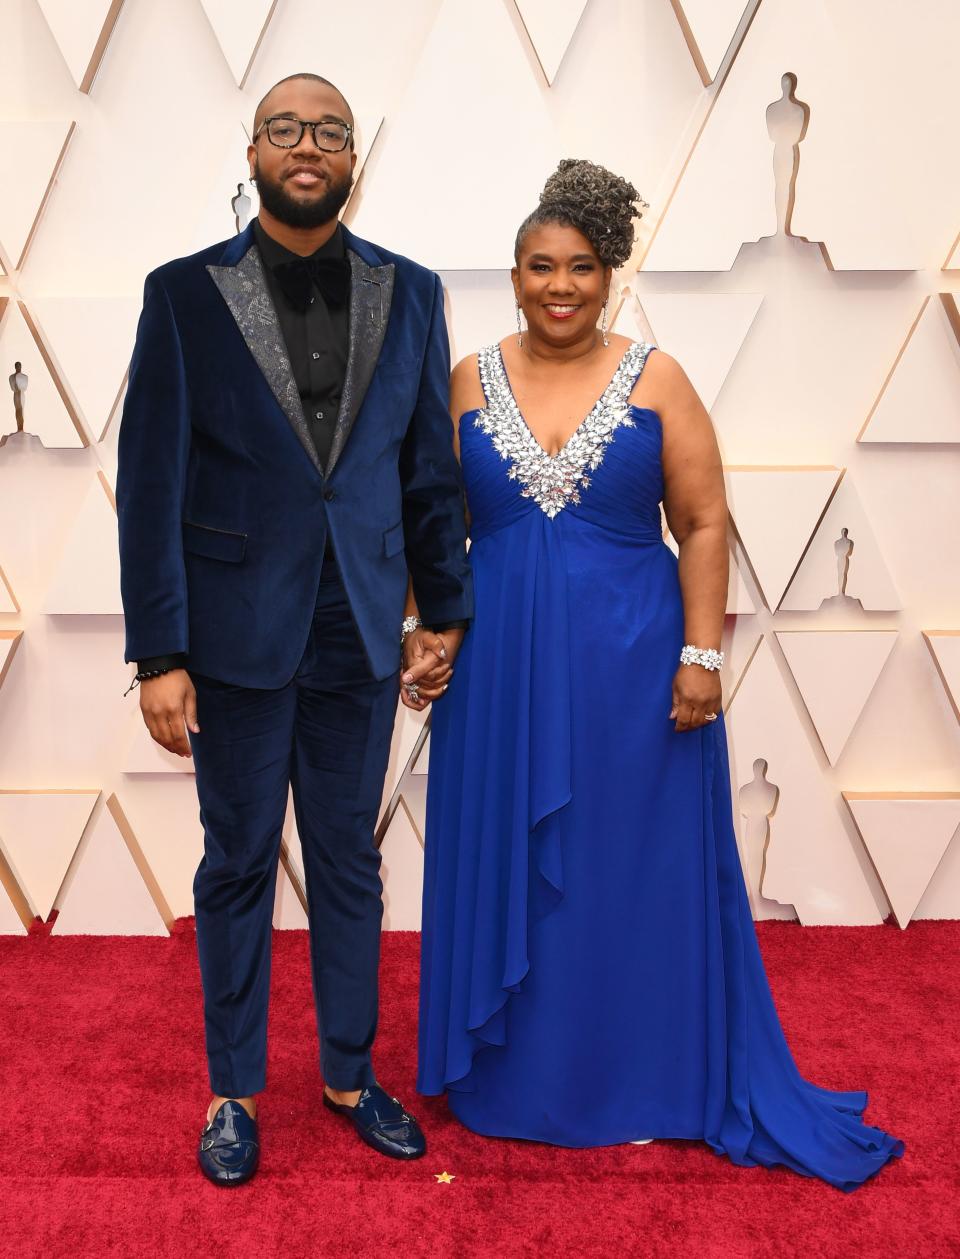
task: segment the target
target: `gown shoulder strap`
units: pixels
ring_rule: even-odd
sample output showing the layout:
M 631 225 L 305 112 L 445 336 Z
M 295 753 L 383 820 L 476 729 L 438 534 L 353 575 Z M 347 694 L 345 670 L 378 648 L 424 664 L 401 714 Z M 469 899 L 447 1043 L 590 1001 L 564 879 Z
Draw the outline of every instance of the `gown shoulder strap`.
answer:
M 624 354 L 609 386 L 606 397 L 608 403 L 615 406 L 625 404 L 641 375 L 650 352 L 657 348 L 649 342 L 631 342 Z
M 501 376 L 503 372 L 502 359 L 498 343 L 481 348 L 478 352 L 478 368 L 486 405 L 488 409 L 501 392 Z

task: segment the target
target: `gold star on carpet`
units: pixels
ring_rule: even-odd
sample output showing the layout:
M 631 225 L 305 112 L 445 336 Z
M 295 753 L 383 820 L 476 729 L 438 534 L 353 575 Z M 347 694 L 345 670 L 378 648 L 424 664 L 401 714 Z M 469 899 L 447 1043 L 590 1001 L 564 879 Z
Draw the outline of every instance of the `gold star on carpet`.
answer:
M 443 1184 L 450 1184 L 455 1177 L 455 1176 L 445 1171 L 438 1174 L 434 1174 L 437 1182 Z

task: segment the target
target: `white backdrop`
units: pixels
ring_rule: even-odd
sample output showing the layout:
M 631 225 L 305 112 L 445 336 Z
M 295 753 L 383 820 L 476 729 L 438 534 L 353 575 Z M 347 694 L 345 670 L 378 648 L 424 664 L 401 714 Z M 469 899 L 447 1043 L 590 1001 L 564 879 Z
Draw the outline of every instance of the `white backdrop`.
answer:
M 960 560 L 960 463 L 960 166 L 956 161 L 956 75 L 960 12 L 950 0 L 750 0 L 360 0 L 334 7 L 307 0 L 0 0 L 0 434 L 14 434 L 18 403 L 28 432 L 0 444 L 0 931 L 17 932 L 59 907 L 55 931 L 160 932 L 191 909 L 190 883 L 202 847 L 192 775 L 144 736 L 123 656 L 113 502 L 119 403 L 146 271 L 230 234 L 254 104 L 274 81 L 298 69 L 322 73 L 345 91 L 359 119 L 363 174 L 344 216 L 356 231 L 441 270 L 455 355 L 497 339 L 513 325 L 508 269 L 514 232 L 559 156 L 588 156 L 631 178 L 650 203 L 634 257 L 618 276 L 617 330 L 653 339 L 682 361 L 714 415 L 728 472 L 733 554 L 726 685 L 733 792 L 754 913 L 829 924 L 960 916 Z M 427 729 L 405 711 L 398 724 L 382 822 L 387 927 L 418 926 Z M 275 921 L 304 926 L 297 836 L 288 824 Z

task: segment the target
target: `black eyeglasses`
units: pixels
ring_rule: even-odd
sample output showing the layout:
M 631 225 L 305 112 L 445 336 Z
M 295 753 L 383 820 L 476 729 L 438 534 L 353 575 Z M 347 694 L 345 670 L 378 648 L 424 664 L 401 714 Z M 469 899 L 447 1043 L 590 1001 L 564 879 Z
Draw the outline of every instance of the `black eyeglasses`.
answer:
M 279 148 L 293 148 L 299 144 L 306 128 L 311 128 L 316 148 L 326 152 L 340 152 L 346 148 L 351 139 L 354 127 L 341 121 L 329 119 L 312 122 L 284 116 L 274 116 L 264 120 L 253 136 L 254 143 L 265 129 L 269 142 Z

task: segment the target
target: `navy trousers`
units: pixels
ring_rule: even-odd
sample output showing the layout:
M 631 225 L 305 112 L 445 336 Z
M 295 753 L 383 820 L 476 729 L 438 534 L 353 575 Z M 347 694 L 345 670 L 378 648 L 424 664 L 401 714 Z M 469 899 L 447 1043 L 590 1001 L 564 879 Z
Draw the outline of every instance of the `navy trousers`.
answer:
M 377 1025 L 379 944 L 382 909 L 379 853 L 373 842 L 399 694 L 396 677 L 377 682 L 372 676 L 334 560 L 324 564 L 310 639 L 294 679 L 278 690 L 254 690 L 195 675 L 200 733 L 191 737 L 204 833 L 204 855 L 194 881 L 197 938 L 203 988 L 207 1053 L 212 1091 L 221 1096 L 249 1096 L 264 1089 L 272 922 L 282 825 L 291 784 L 305 870 L 313 982 L 320 1044 L 320 1066 L 326 1083 L 340 1091 L 362 1088 L 375 1082 L 370 1053 Z

